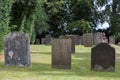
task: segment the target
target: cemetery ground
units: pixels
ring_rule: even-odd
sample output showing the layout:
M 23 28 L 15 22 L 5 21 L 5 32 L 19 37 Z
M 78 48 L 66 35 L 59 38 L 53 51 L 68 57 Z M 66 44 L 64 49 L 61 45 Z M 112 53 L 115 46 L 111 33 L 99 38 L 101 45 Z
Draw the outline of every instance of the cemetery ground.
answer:
M 39 45 L 32 45 L 30 46 L 31 58 L 32 66 L 30 67 L 19 67 L 11 66 L 13 67 L 5 66 L 4 63 L 4 59 L 3 52 L 1 52 L 0 57 L 0 80 L 120 80 L 120 46 L 113 45 L 113 46 L 116 50 L 116 59 L 115 72 L 101 72 L 91 71 L 91 47 L 76 46 L 76 53 L 74 54 L 72 54 L 72 66 L 71 70 L 57 69 L 52 69 L 51 66 L 51 46 Z

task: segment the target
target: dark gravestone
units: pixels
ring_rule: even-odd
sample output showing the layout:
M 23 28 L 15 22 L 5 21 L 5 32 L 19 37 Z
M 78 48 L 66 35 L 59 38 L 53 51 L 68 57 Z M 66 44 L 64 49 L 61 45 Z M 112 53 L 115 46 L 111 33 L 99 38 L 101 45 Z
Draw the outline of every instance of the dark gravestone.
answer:
M 92 47 L 93 45 L 93 33 L 85 33 L 87 34 L 83 34 L 83 40 L 82 38 L 83 44 L 86 48 L 87 47 Z
M 100 71 L 115 71 L 115 49 L 111 47 L 111 46 L 106 43 L 101 43 L 96 46 L 97 47 L 92 48 L 91 55 L 91 70 Z
M 115 44 L 115 37 L 114 36 L 110 36 L 109 39 L 109 43 L 111 44 Z
M 52 42 L 52 68 L 66 69 L 71 69 L 71 39 L 54 39 Z
M 10 33 L 6 36 L 4 40 L 4 44 L 5 58 L 5 64 L 8 66 L 14 65 L 17 66 L 30 66 L 31 65 L 30 54 L 29 39 L 29 37 L 23 33 L 17 32 L 13 32 L 11 33 Z

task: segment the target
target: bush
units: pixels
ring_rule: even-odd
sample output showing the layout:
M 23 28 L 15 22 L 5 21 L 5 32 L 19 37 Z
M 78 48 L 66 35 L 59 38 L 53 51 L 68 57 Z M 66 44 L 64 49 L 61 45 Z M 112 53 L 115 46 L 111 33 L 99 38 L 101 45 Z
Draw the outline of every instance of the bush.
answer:
M 9 32 L 9 25 L 8 27 L 9 23 L 10 17 L 11 8 L 13 1 L 14 0 L 0 0 L 0 51 L 3 47 L 3 39 L 5 35 Z

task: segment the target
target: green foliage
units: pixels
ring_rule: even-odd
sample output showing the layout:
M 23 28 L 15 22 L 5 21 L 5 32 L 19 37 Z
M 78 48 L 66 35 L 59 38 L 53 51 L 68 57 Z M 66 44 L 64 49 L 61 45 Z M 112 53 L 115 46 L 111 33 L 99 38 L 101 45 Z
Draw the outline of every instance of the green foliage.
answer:
M 39 3 L 39 0 L 38 1 L 37 5 L 36 3 L 37 7 L 36 5 L 35 15 L 36 19 L 35 20 L 35 31 L 37 34 L 41 34 L 43 32 L 48 30 L 49 26 L 49 24 L 47 23 L 49 19 L 48 15 L 45 13 L 45 9 L 43 7 L 44 2 L 40 1 Z
M 47 22 L 48 18 L 42 7 L 42 6 L 44 2 L 45 1 L 33 0 L 16 0 L 12 7 L 12 11 L 11 16 L 12 14 L 11 25 L 10 23 L 11 27 L 11 31 L 21 31 L 29 34 L 30 38 L 30 42 L 33 43 L 34 43 L 36 35 L 37 34 L 41 34 L 42 32 L 47 30 L 49 26 L 48 26 Z M 16 27 L 12 26 L 14 25 L 18 26 Z
M 87 22 L 85 23 L 89 22 L 91 26 L 92 21 L 91 18 L 91 7 L 92 5 L 91 0 L 52 0 L 50 1 L 48 0 L 45 5 L 46 12 L 49 16 L 50 19 L 49 20 L 50 27 L 49 31 L 53 33 L 54 34 L 59 34 L 57 35 L 64 34 L 68 33 L 68 30 L 67 30 L 69 26 L 68 24 L 71 23 L 78 22 L 83 19 Z M 75 32 L 79 33 L 78 31 L 80 30 L 76 30 Z M 71 33 L 73 33 L 72 31 Z
M 116 33 L 120 32 L 120 0 L 113 0 L 113 4 L 111 5 L 112 9 L 110 16 L 110 28 L 109 31 L 110 29 L 110 34 L 118 34 Z
M 3 47 L 3 41 L 4 37 L 9 31 L 9 25 L 8 27 L 9 24 L 10 16 L 9 16 L 11 11 L 11 7 L 13 2 L 13 0 L 0 0 L 0 51 Z
M 90 30 L 90 25 L 88 21 L 85 21 L 83 18 L 82 20 L 78 20 L 69 24 L 69 28 L 68 26 L 70 32 L 78 31 L 80 33 L 78 34 L 82 34 L 90 32 L 91 28 Z

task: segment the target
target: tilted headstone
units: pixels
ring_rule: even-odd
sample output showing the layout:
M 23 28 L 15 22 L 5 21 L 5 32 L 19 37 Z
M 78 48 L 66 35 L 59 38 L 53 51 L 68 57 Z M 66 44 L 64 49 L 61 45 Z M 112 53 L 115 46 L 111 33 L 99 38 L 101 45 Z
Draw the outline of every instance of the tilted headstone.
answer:
M 115 37 L 114 36 L 110 36 L 109 39 L 109 43 L 111 44 L 115 44 Z
M 11 33 L 10 33 L 6 36 L 4 40 L 4 44 L 5 58 L 5 64 L 8 66 L 13 66 L 11 65 L 20 66 L 30 66 L 31 65 L 30 54 L 30 49 L 29 42 L 30 44 L 29 37 L 23 33 L 17 32 L 13 32 Z
M 93 33 L 85 33 L 87 34 L 83 34 L 83 40 L 82 38 L 83 44 L 86 48 L 87 47 L 92 47 L 93 45 Z
M 103 39 L 104 33 L 100 32 L 96 32 L 95 34 L 94 32 L 94 45 L 96 45 L 103 42 Z
M 106 43 L 101 43 L 97 45 L 95 46 L 97 47 L 93 47 L 91 51 L 91 70 L 100 71 L 115 71 L 115 49 L 111 47 L 111 46 Z
M 66 69 L 71 69 L 71 39 L 54 39 L 52 42 L 52 68 Z

